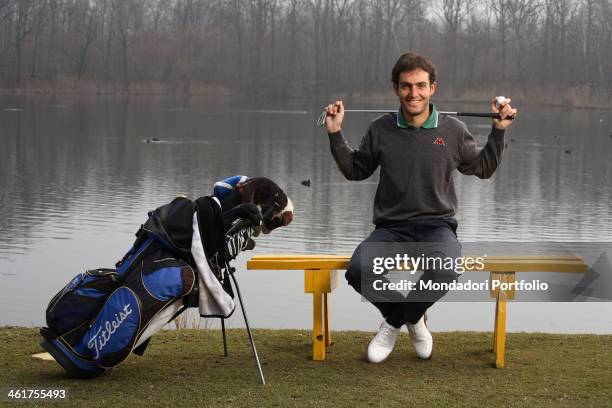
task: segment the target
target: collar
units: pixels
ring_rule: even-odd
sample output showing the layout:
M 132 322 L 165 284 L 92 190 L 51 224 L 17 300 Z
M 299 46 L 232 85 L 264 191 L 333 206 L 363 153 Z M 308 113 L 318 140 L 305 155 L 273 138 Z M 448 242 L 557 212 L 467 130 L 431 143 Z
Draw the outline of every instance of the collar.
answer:
M 432 129 L 437 128 L 438 124 L 438 112 L 434 104 L 430 102 L 429 106 L 430 114 L 427 120 L 423 124 L 420 128 L 428 129 Z M 416 128 L 405 120 L 402 110 L 400 105 L 397 116 L 397 126 L 400 128 L 408 128 L 413 129 Z

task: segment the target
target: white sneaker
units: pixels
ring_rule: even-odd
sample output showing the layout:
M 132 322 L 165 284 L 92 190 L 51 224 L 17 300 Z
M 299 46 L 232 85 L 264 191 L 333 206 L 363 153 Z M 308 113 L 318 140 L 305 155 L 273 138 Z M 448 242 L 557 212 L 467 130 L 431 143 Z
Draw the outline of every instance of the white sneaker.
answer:
M 367 351 L 367 358 L 370 363 L 380 363 L 386 360 L 387 358 L 393 350 L 400 330 L 389 324 L 385 320 L 381 325 L 379 331 L 369 344 Z
M 423 317 L 415 324 L 406 323 L 412 343 L 416 352 L 417 356 L 422 359 L 430 359 L 433 349 L 433 340 L 432 336 L 428 330 L 425 323 L 425 318 Z

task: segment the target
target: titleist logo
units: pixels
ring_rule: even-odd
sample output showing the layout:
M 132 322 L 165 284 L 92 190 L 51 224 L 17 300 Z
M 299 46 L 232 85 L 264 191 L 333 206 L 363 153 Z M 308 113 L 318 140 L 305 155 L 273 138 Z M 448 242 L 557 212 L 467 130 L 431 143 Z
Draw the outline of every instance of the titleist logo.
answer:
M 94 350 L 95 354 L 94 358 L 98 359 L 102 350 L 106 345 L 112 336 L 132 312 L 131 305 L 126 303 L 122 311 L 115 315 L 115 319 L 110 321 L 106 321 L 103 326 L 99 328 L 95 335 L 90 339 L 87 345 L 90 350 Z

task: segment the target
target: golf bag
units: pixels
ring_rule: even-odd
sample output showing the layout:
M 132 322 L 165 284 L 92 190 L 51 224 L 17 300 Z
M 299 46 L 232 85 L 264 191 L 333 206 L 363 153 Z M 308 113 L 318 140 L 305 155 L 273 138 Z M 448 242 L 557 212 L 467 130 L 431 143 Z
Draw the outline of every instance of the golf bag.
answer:
M 131 352 L 142 355 L 151 336 L 189 306 L 200 306 L 200 313 L 206 316 L 227 317 L 234 312 L 233 293 L 229 277 L 229 262 L 250 240 L 251 228 L 243 228 L 229 240 L 234 245 L 227 245 L 220 205 L 212 197 L 202 197 L 194 202 L 182 197 L 149 213 L 149 219 L 139 230 L 134 245 L 116 265 L 116 269 L 103 269 L 89 270 L 76 276 L 51 300 L 46 312 L 47 327 L 41 329 L 42 345 L 71 376 L 82 378 L 94 377 L 124 361 Z

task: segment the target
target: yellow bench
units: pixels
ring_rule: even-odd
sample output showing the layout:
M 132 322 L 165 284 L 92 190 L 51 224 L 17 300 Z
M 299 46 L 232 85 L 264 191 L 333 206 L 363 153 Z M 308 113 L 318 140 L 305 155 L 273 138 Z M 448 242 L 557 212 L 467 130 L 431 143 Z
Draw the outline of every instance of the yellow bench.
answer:
M 255 255 L 247 263 L 247 269 L 254 270 L 304 270 L 304 292 L 313 294 L 313 338 L 312 359 L 318 361 L 325 360 L 326 354 L 326 348 L 331 346 L 331 338 L 329 312 L 329 294 L 337 287 L 338 281 L 337 271 L 347 269 L 350 256 L 340 255 L 321 255 L 288 254 L 284 255 Z M 552 256 L 489 256 L 484 263 L 484 270 L 475 272 L 490 272 L 490 281 L 497 280 L 503 282 L 515 282 L 515 272 L 552 272 L 583 273 L 587 271 L 588 267 L 579 256 Z M 491 297 L 496 299 L 493 347 L 495 355 L 495 366 L 503 369 L 505 362 L 506 314 L 507 314 L 506 301 L 514 298 L 514 290 L 497 290 L 491 290 Z

